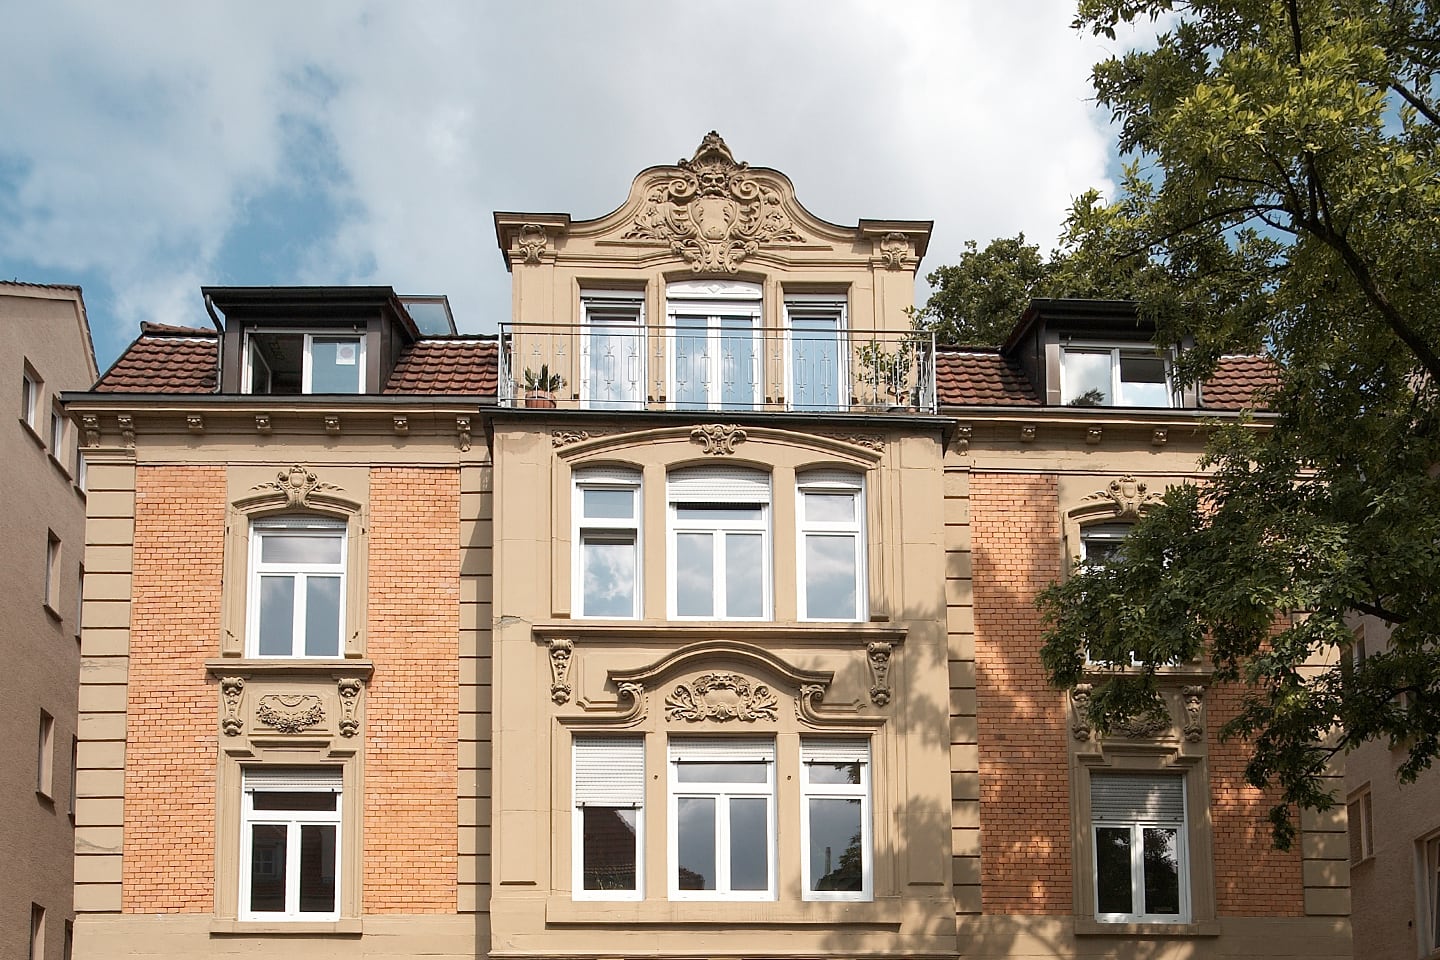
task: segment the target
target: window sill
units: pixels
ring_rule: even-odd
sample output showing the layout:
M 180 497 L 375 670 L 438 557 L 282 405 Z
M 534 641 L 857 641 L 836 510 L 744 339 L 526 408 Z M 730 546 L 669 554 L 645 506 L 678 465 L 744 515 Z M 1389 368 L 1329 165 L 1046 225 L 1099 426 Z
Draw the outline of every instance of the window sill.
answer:
M 17 419 L 27 433 L 43 451 L 47 448 L 44 439 L 30 422 L 23 417 L 18 417 Z
M 302 935 L 306 936 L 323 935 L 360 936 L 364 933 L 361 918 L 342 918 L 336 921 L 253 921 L 216 918 L 210 922 L 209 933 L 213 936 L 271 936 Z
M 1188 923 L 1122 922 L 1101 922 L 1086 918 L 1076 918 L 1073 932 L 1078 936 L 1215 937 L 1221 935 L 1221 927 L 1218 920 L 1197 921 Z
M 53 606 L 47 601 L 43 601 L 42 606 L 46 614 L 53 620 L 58 623 L 62 623 L 64 618 L 62 614 Z
M 312 677 L 329 674 L 337 678 L 356 677 L 369 678 L 374 671 L 373 661 L 366 659 L 327 658 L 323 659 L 289 658 L 261 659 L 236 657 L 207 660 L 204 665 L 208 674 L 218 677 L 224 675 Z
M 698 923 L 717 923 L 732 927 L 787 925 L 821 927 L 862 925 L 898 931 L 901 925 L 900 901 L 896 898 L 862 902 L 848 901 L 667 901 L 621 901 L 573 900 L 567 897 L 550 897 L 546 905 L 546 922 L 556 924 L 597 925 L 632 924 L 687 926 Z
M 54 468 L 68 481 L 73 482 L 72 474 L 65 464 L 51 451 L 49 459 Z

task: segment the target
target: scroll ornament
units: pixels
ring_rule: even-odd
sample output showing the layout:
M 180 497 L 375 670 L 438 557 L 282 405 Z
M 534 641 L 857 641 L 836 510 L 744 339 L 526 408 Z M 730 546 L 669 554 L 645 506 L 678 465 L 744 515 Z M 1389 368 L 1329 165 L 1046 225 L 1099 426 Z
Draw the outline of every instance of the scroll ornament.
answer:
M 1200 742 L 1204 736 L 1204 699 L 1205 688 L 1200 685 L 1188 685 L 1181 688 L 1182 701 L 1184 705 L 1185 718 L 1182 732 L 1187 742 Z
M 338 725 L 341 736 L 347 738 L 353 737 L 358 734 L 360 726 L 357 713 L 362 681 L 357 678 L 341 678 L 337 684 L 341 710 L 341 718 Z
M 870 693 L 873 704 L 882 707 L 889 703 L 891 696 L 889 677 L 890 661 L 894 646 L 888 642 L 870 642 L 867 646 L 867 660 L 871 674 L 872 682 Z
M 622 239 L 667 240 L 673 253 L 688 262 L 694 272 L 736 272 L 741 262 L 758 250 L 760 245 L 804 241 L 784 209 L 780 192 L 749 173 L 748 163 L 737 163 L 719 134 L 711 130 L 689 160 L 679 160 L 677 173 L 650 187 L 635 220 Z
M 1125 738 L 1136 739 L 1149 739 L 1156 738 L 1170 729 L 1173 723 L 1172 717 L 1163 704 L 1157 702 L 1140 714 L 1115 721 L 1111 726 L 1112 733 Z
M 735 673 L 712 673 L 701 675 L 688 684 L 679 684 L 665 700 L 667 717 L 692 722 L 711 720 L 722 722 L 733 720 L 752 722 L 763 719 L 775 721 L 778 701 L 764 684 L 753 684 L 747 679 Z
M 265 725 L 284 733 L 298 733 L 322 723 L 324 719 L 324 710 L 319 697 L 311 694 L 290 695 L 270 694 L 260 698 L 256 708 L 256 719 Z
M 1091 739 L 1091 730 L 1088 712 L 1094 687 L 1090 684 L 1078 684 L 1072 689 L 1070 697 L 1071 703 L 1071 729 L 1074 739 L 1084 742 Z
M 552 680 L 550 689 L 552 701 L 558 705 L 564 704 L 569 701 L 572 691 L 569 681 L 569 674 L 573 652 L 573 641 L 569 639 L 555 638 L 549 641 L 548 647 Z
M 702 445 L 704 454 L 717 456 L 735 454 L 735 446 L 748 440 L 748 433 L 736 424 L 706 424 L 694 428 L 690 435 L 691 441 Z
M 536 264 L 540 263 L 547 246 L 548 239 L 546 229 L 540 224 L 528 223 L 521 226 L 517 239 L 517 245 L 526 264 Z
M 260 483 L 250 489 L 257 491 L 265 490 L 278 492 L 285 496 L 287 509 L 298 509 L 308 507 L 310 497 L 317 492 L 340 491 L 342 487 L 319 480 L 318 475 L 299 462 L 280 472 L 276 475 L 276 480 Z
M 879 247 L 880 258 L 882 262 L 888 269 L 897 270 L 902 269 L 910 254 L 910 242 L 905 234 L 898 232 L 889 232 L 881 241 Z
M 1116 517 L 1126 519 L 1138 519 L 1142 511 L 1150 505 L 1158 502 L 1162 499 L 1160 495 L 1149 492 L 1147 483 L 1130 475 L 1126 475 L 1110 482 L 1105 489 L 1093 493 L 1084 498 L 1083 502 L 1109 502 L 1113 505 Z
M 220 680 L 220 689 L 223 705 L 223 714 L 221 722 L 222 732 L 227 736 L 236 737 L 242 732 L 243 724 L 239 712 L 246 680 L 241 677 L 225 677 Z

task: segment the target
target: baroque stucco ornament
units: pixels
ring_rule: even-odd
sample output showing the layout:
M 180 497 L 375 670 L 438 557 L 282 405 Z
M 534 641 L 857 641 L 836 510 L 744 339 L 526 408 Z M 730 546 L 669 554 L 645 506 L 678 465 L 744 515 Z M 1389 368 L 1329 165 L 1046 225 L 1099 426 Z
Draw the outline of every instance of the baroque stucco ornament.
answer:
M 737 272 L 740 263 L 758 250 L 761 244 L 799 242 L 804 240 L 783 208 L 779 191 L 748 173 L 748 163 L 737 163 L 718 132 L 708 133 L 690 160 L 679 160 L 677 173 L 650 187 L 634 223 L 622 238 L 668 241 L 672 252 L 684 259 L 695 272 Z
M 1185 717 L 1182 732 L 1186 741 L 1194 743 L 1202 740 L 1204 736 L 1204 699 L 1205 687 L 1201 685 L 1188 685 L 1181 688 L 1181 694 Z
M 532 223 L 526 223 L 520 228 L 516 242 L 525 264 L 539 264 L 547 248 L 548 238 L 546 230 L 544 226 Z
M 280 493 L 286 497 L 286 508 L 297 509 L 308 507 L 311 496 L 318 492 L 339 491 L 343 489 L 335 484 L 320 481 L 317 475 L 302 464 L 296 463 L 289 468 L 278 473 L 276 480 L 260 483 L 250 489 L 257 491 L 271 491 Z
M 1081 503 L 1108 502 L 1112 504 L 1117 518 L 1138 519 L 1143 510 L 1162 499 L 1159 494 L 1149 493 L 1147 481 L 1137 480 L 1133 475 L 1126 475 L 1110 482 L 1105 489 L 1092 493 L 1083 499 Z
M 554 638 L 549 641 L 548 646 L 552 680 L 550 691 L 552 701 L 558 705 L 564 704 L 569 701 L 572 691 L 569 681 L 569 674 L 573 653 L 573 641 L 569 639 Z
M 1074 739 L 1084 742 L 1091 739 L 1091 731 L 1089 717 L 1089 708 L 1094 685 L 1084 683 L 1075 685 L 1070 694 L 1071 706 L 1071 729 Z
M 312 694 L 284 695 L 280 694 L 270 694 L 260 698 L 256 708 L 255 718 L 265 725 L 284 733 L 298 733 L 322 723 L 325 717 L 324 710 L 319 697 Z
M 732 720 L 751 722 L 762 719 L 775 721 L 778 701 L 765 684 L 753 684 L 742 675 L 731 673 L 701 674 L 689 683 L 679 683 L 665 701 L 667 719 L 694 722 L 709 720 L 724 722 Z
M 222 733 L 233 738 L 242 732 L 243 722 L 240 717 L 240 708 L 246 681 L 241 677 L 224 677 L 219 681 L 224 713 L 221 722 Z
M 891 696 L 889 679 L 890 661 L 894 646 L 889 642 L 872 642 L 867 645 L 867 659 L 872 679 L 872 685 L 869 692 L 873 703 L 882 707 L 889 703 Z
M 359 678 L 341 678 L 337 684 L 341 710 L 341 716 L 338 726 L 342 737 L 350 738 L 358 734 L 360 725 L 357 715 L 357 710 L 361 689 L 363 685 Z
M 736 445 L 745 442 L 748 438 L 747 432 L 736 424 L 708 424 L 695 427 L 691 432 L 690 437 L 691 442 L 702 444 L 704 454 L 717 456 L 734 454 Z
M 1170 730 L 1173 720 L 1167 708 L 1161 703 L 1156 702 L 1142 713 L 1116 721 L 1111 724 L 1111 732 L 1117 736 L 1133 739 L 1155 739 Z

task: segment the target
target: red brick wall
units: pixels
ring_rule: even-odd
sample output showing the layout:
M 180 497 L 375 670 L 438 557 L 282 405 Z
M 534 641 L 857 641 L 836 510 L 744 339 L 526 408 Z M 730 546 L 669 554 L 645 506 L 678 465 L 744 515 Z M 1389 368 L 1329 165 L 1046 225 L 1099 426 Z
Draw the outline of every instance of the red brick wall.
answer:
M 1219 916 L 1304 916 L 1304 898 L 1299 837 L 1288 854 L 1274 850 L 1267 814 L 1274 798 L 1251 787 L 1244 781 L 1244 767 L 1250 753 L 1247 743 L 1236 740 L 1221 744 L 1216 735 L 1221 726 L 1238 712 L 1242 694 L 1234 685 L 1212 687 L 1207 693 L 1208 756 L 1217 912 Z
M 1068 914 L 1072 913 L 1071 823 L 1064 699 L 1047 681 L 1039 660 L 1041 617 L 1034 605 L 1035 594 L 1060 574 L 1060 530 L 1056 479 L 1050 475 L 973 476 L 970 487 L 980 781 L 982 906 L 985 913 L 1034 914 Z
M 366 733 L 363 912 L 368 913 L 451 913 L 457 909 L 459 676 L 459 474 L 453 469 L 382 468 L 372 471 L 370 486 L 368 653 L 376 668 L 367 692 Z
M 217 755 L 217 695 L 201 664 L 218 654 L 226 483 L 223 467 L 140 467 L 136 471 L 136 501 L 125 781 L 122 911 L 129 913 L 211 913 L 214 907 L 215 784 Z

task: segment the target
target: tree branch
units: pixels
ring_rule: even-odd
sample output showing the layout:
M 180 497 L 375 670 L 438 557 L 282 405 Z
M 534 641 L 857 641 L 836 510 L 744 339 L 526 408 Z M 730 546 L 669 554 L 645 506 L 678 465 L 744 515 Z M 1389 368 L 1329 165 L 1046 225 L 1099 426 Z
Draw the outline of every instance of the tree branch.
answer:
M 1440 126 L 1440 113 L 1431 105 L 1417 94 L 1412 92 L 1400 83 L 1392 80 L 1390 87 L 1408 102 L 1433 125 Z

